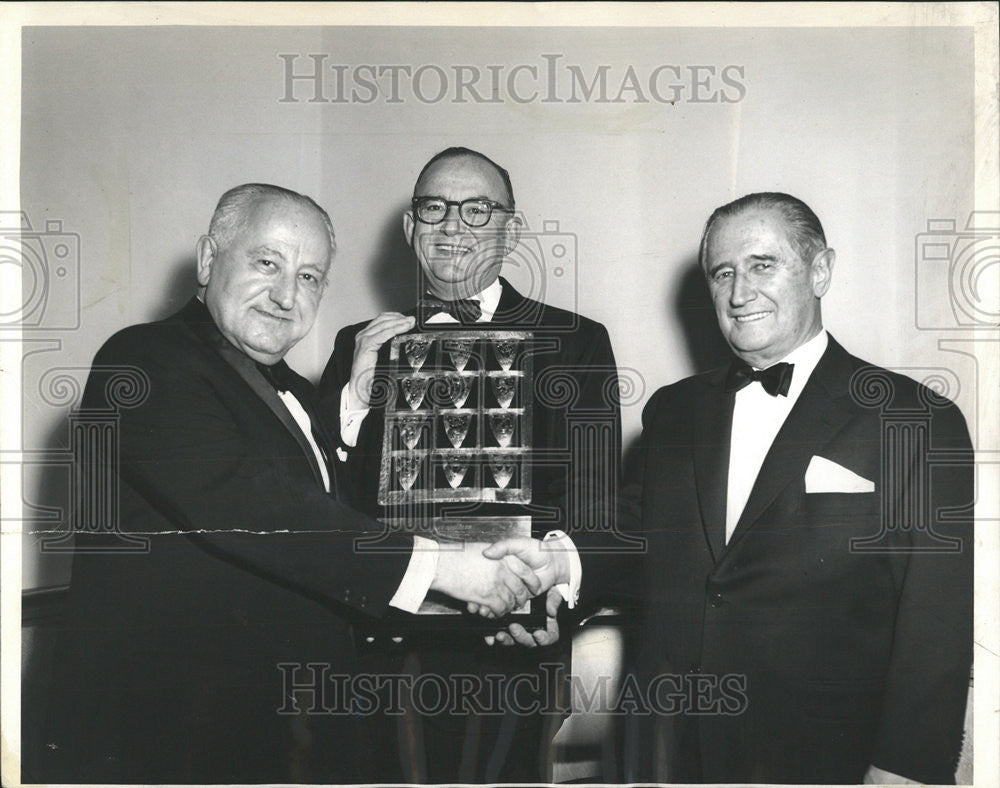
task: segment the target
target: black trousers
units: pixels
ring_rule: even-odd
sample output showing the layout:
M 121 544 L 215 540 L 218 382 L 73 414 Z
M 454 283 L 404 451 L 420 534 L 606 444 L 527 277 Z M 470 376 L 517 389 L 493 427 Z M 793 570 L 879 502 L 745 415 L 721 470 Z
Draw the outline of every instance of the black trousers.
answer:
M 552 739 L 568 712 L 565 681 L 569 663 L 570 641 L 545 648 L 486 646 L 481 635 L 463 632 L 410 635 L 397 645 L 387 637 L 376 637 L 375 643 L 359 642 L 361 671 L 383 678 L 377 711 L 362 718 L 363 755 L 362 776 L 377 783 L 504 783 L 551 782 Z

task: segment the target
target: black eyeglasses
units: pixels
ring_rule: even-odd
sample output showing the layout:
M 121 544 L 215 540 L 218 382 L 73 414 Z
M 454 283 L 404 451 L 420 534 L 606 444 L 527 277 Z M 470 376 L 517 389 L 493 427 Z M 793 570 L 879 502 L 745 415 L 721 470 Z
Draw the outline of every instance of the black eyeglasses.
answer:
M 513 213 L 512 209 L 508 208 L 499 202 L 476 198 L 459 201 L 446 200 L 440 197 L 430 196 L 423 196 L 412 199 L 412 205 L 417 219 L 423 223 L 433 225 L 438 224 L 445 220 L 449 206 L 457 206 L 459 215 L 462 220 L 467 226 L 475 228 L 481 227 L 489 223 L 493 210 L 498 210 L 509 213 Z

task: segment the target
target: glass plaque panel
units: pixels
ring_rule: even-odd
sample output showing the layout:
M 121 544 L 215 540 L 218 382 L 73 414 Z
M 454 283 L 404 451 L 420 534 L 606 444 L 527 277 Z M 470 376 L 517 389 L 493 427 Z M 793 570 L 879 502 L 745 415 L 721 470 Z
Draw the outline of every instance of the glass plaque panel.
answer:
M 406 334 L 391 339 L 389 373 L 391 384 L 385 415 L 385 428 L 378 498 L 381 506 L 394 507 L 409 504 L 461 502 L 529 503 L 531 499 L 531 469 L 530 465 L 532 402 L 532 332 L 515 331 L 465 331 L 457 329 Z

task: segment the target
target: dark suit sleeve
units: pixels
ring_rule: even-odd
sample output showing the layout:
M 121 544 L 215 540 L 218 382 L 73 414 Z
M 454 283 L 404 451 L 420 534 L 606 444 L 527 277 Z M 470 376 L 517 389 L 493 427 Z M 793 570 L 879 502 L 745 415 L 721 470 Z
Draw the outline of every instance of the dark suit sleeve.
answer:
M 643 594 L 640 574 L 644 549 L 641 543 L 641 479 L 622 480 L 621 449 L 620 395 L 614 355 L 605 328 L 601 325 L 586 346 L 580 368 L 592 370 L 582 375 L 580 404 L 606 417 L 613 416 L 614 440 L 604 451 L 591 453 L 574 459 L 575 466 L 570 477 L 577 490 L 610 489 L 613 495 L 606 499 L 595 497 L 588 512 L 579 518 L 590 530 L 572 530 L 576 522 L 571 510 L 568 517 L 569 532 L 580 551 L 583 572 L 579 615 L 585 615 L 604 604 L 614 604 L 627 614 L 637 614 Z M 644 416 L 655 408 L 656 392 L 644 411 Z
M 544 482 L 532 493 L 536 503 L 558 506 L 563 511 L 567 529 L 572 533 L 589 524 L 594 531 L 600 523 L 595 517 L 607 518 L 608 492 L 620 490 L 621 425 L 619 388 L 616 362 L 607 331 L 603 325 L 587 320 L 575 338 L 572 352 L 563 352 L 557 364 L 536 372 L 536 406 L 547 410 L 540 422 L 544 435 L 536 436 L 533 444 L 541 450 L 568 447 L 571 452 L 566 472 L 553 474 L 537 473 Z
M 368 515 L 377 516 L 377 490 L 380 470 L 384 412 L 380 406 L 384 403 L 387 382 L 382 365 L 388 353 L 388 343 L 383 347 L 372 390 L 372 409 L 362 420 L 355 446 L 349 446 L 343 442 L 340 430 L 340 408 L 343 389 L 350 382 L 356 337 L 366 323 L 358 323 L 341 329 L 337 335 L 333 352 L 321 377 L 320 394 L 322 413 L 332 434 L 336 437 L 340 450 L 347 456 L 345 461 L 335 460 L 349 500 Z
M 322 409 L 322 414 L 334 436 L 340 441 L 340 424 L 339 419 L 340 401 L 344 386 L 349 382 L 352 366 L 355 339 L 359 326 L 348 326 L 341 329 L 336 336 L 334 349 L 322 374 L 319 386 L 319 392 Z
M 642 431 L 635 450 L 635 460 L 629 463 L 625 473 L 623 489 L 626 497 L 635 504 L 641 503 L 643 481 L 648 448 L 647 443 L 650 435 L 657 420 L 657 414 L 668 392 L 667 387 L 656 390 L 647 402 L 643 409 L 642 418 Z
M 909 535 L 912 548 L 903 577 L 884 706 L 874 750 L 873 765 L 905 777 L 927 783 L 952 783 L 961 746 L 963 722 L 972 656 L 973 628 L 973 535 L 971 506 L 974 499 L 974 470 L 972 450 L 964 419 L 956 407 L 950 405 L 936 410 L 932 421 L 930 453 L 913 456 L 911 467 L 905 470 L 907 481 L 893 502 L 901 522 L 913 519 L 913 485 L 919 484 L 924 467 L 931 468 L 928 518 L 931 528 L 914 528 Z M 957 552 L 916 552 L 944 546 L 937 537 L 957 539 Z M 902 497 L 909 493 L 909 503 Z
M 581 590 L 581 603 L 585 610 L 594 607 L 596 603 L 610 601 L 622 607 L 627 615 L 638 616 L 645 602 L 644 558 L 649 546 L 643 531 L 642 515 L 643 477 L 647 454 L 646 442 L 667 389 L 658 389 L 644 406 L 642 418 L 643 429 L 631 458 L 624 470 L 622 487 L 614 502 L 614 519 L 616 532 L 641 541 L 633 544 L 629 552 L 603 551 L 599 550 L 583 554 L 584 581 Z
M 412 546 L 410 539 L 395 537 L 381 546 L 397 548 L 388 554 L 359 554 L 356 537 L 382 533 L 383 526 L 340 503 L 317 486 L 294 443 L 288 444 L 285 428 L 263 407 L 259 420 L 253 407 L 255 394 L 211 351 L 198 352 L 188 345 L 154 344 L 154 337 L 128 330 L 111 339 L 97 355 L 83 399 L 83 408 L 109 409 L 109 369 L 129 366 L 139 369 L 149 382 L 148 395 L 138 406 L 121 408 L 119 427 L 120 480 L 146 504 L 132 512 L 122 511 L 125 528 L 153 533 L 164 530 L 181 531 L 211 554 L 267 579 L 311 595 L 336 600 L 371 614 L 380 614 L 398 586 L 407 567 Z

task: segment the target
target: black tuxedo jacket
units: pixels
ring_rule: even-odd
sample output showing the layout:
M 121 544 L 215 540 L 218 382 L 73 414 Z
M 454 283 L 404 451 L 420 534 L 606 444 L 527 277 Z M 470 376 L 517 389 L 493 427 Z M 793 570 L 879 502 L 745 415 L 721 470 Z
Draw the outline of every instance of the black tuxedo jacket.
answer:
M 37 778 L 45 781 L 151 783 L 166 782 L 355 782 L 366 774 L 359 772 L 350 717 L 324 713 L 335 701 L 320 694 L 330 675 L 351 673 L 354 662 L 350 618 L 381 615 L 405 572 L 412 544 L 398 537 L 398 552 L 363 555 L 354 550 L 355 537 L 384 529 L 324 491 L 314 453 L 282 403 L 251 360 L 223 339 L 202 302 L 193 299 L 181 312 L 162 322 L 130 327 L 113 336 L 97 353 L 84 395 L 82 413 L 118 411 L 116 448 L 95 447 L 83 478 L 115 474 L 120 528 L 149 540 L 144 552 L 121 553 L 121 536 L 78 532 L 66 624 L 50 706 L 47 760 Z M 124 406 L 114 407 L 115 374 L 129 369 L 141 382 Z M 293 374 L 291 389 L 316 422 L 314 393 L 308 381 Z M 293 683 L 306 685 L 296 706 L 292 701 Z
M 641 752 L 652 752 L 665 741 L 670 781 L 815 783 L 859 782 L 870 763 L 908 778 L 935 783 L 952 782 L 960 748 L 972 650 L 973 468 L 969 436 L 958 408 L 909 379 L 851 357 L 833 339 L 772 445 L 730 543 L 724 541 L 729 443 L 735 394 L 724 392 L 725 368 L 683 380 L 656 392 L 644 409 L 642 527 L 649 542 L 647 577 L 648 610 L 638 662 L 639 685 L 688 694 L 684 701 L 660 699 L 660 712 L 636 720 L 648 734 L 659 725 L 660 744 L 645 740 Z M 875 483 L 875 493 L 807 492 L 804 479 L 812 457 L 821 456 Z

